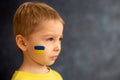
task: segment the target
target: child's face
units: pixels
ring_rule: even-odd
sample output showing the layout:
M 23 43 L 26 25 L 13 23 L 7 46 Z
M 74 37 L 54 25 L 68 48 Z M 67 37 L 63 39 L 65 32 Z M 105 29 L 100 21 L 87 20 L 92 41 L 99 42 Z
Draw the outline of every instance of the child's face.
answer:
M 60 21 L 50 20 L 49 21 L 43 22 L 42 26 L 41 24 L 39 25 L 38 26 L 36 30 L 33 34 L 30 35 L 29 39 L 27 39 L 27 45 L 25 53 L 24 51 L 25 56 L 27 56 L 27 60 L 28 58 L 30 62 L 35 63 L 41 65 L 52 65 L 54 63 L 58 56 L 61 50 L 61 40 L 63 36 L 63 25 Z M 34 46 L 44 46 L 45 48 L 45 53 L 43 54 L 36 54 L 34 51 Z

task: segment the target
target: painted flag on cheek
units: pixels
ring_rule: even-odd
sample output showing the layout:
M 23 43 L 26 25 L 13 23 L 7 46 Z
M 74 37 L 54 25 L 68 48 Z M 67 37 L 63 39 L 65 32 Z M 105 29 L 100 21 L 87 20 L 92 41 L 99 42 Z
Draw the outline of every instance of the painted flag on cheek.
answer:
M 43 46 L 34 46 L 34 52 L 37 54 L 44 54 L 45 52 L 45 47 Z

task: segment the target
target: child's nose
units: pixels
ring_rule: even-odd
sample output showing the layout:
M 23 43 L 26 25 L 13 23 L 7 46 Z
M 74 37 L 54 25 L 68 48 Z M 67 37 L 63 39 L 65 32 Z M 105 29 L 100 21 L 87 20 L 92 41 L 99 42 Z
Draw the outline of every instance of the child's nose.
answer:
M 61 49 L 61 45 L 58 41 L 57 43 L 55 43 L 54 47 L 54 51 L 59 52 Z

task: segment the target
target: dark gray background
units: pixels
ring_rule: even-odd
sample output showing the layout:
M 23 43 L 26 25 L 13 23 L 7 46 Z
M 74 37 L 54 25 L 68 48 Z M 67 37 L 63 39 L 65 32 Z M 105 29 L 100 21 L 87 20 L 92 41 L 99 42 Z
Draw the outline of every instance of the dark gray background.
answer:
M 120 0 L 37 0 L 44 2 L 48 4 L 57 10 L 61 15 L 65 21 L 64 34 L 64 38 L 62 44 L 62 51 L 60 56 L 56 62 L 52 67 L 59 72 L 63 76 L 64 80 L 120 80 Z M 21 53 L 17 50 L 14 39 L 13 34 L 12 28 L 13 24 L 12 23 L 13 15 L 18 6 L 22 3 L 26 1 L 31 1 L 29 0 L 1 0 L 0 11 L 0 80 L 10 80 L 10 78 L 15 69 L 18 69 L 22 61 L 22 57 Z

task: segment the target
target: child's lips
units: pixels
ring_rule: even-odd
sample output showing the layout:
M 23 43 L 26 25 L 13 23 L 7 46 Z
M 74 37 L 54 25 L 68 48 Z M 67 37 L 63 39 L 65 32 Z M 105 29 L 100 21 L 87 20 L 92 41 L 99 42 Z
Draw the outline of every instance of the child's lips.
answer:
M 49 57 L 53 60 L 56 60 L 58 57 L 58 55 L 53 56 Z

